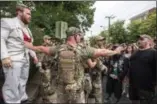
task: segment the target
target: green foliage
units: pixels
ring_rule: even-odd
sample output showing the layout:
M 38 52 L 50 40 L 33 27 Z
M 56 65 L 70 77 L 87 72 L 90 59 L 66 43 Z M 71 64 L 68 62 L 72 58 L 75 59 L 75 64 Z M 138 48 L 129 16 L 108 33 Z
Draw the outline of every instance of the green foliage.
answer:
M 93 25 L 93 17 L 95 9 L 91 9 L 90 7 L 94 4 L 94 2 L 88 1 L 84 2 L 80 1 L 75 2 L 73 1 L 63 1 L 53 2 L 51 1 L 43 2 L 39 1 L 41 2 L 35 2 L 37 11 L 33 13 L 33 22 L 38 26 L 41 28 L 45 28 L 45 34 L 49 34 L 53 33 L 54 35 L 55 31 L 55 22 L 58 21 L 63 21 L 67 22 L 69 26 L 74 26 L 79 27 L 81 25 L 84 30 L 88 30 L 89 26 L 90 28 L 92 23 Z M 80 17 L 83 20 L 81 21 L 80 22 Z
M 107 31 L 102 31 L 99 35 L 106 37 L 111 37 L 110 38 L 111 43 L 132 43 L 137 41 L 137 36 L 138 36 L 142 34 L 147 34 L 153 37 L 157 36 L 157 28 L 156 19 L 157 21 L 156 14 L 156 10 L 153 11 L 153 12 L 148 15 L 146 19 L 142 20 L 135 20 L 130 23 L 127 27 L 128 28 L 124 28 L 124 21 L 122 20 L 118 20 L 111 25 L 110 32 L 109 36 L 107 34 L 108 29 Z
M 138 36 L 141 34 L 139 30 L 140 27 L 142 22 L 138 20 L 136 21 L 134 21 L 129 24 L 127 28 L 128 30 L 128 36 L 127 40 L 129 43 L 134 42 L 136 42 L 137 35 Z
M 89 38 L 90 44 L 90 46 L 94 47 L 97 43 L 96 38 L 96 36 L 93 36 Z
M 100 35 L 106 38 L 107 36 L 108 38 L 108 30 L 104 30 L 106 31 L 101 31 L 99 35 Z
M 15 16 L 15 12 L 16 2 L 10 1 L 0 1 L 0 8 L 1 12 L 0 10 L 1 14 L 1 17 L 11 17 Z
M 122 43 L 126 42 L 126 36 L 127 34 L 125 28 L 123 27 L 124 25 L 124 20 L 119 20 L 115 22 L 111 25 L 110 29 L 110 33 L 109 36 L 112 37 L 111 42 L 114 43 Z
M 129 42 L 133 42 L 137 41 L 137 36 L 139 36 L 141 34 L 147 34 L 153 37 L 157 36 L 157 28 L 156 19 L 157 21 L 156 16 L 156 10 L 154 11 L 148 15 L 146 19 L 141 21 L 140 20 L 134 21 L 130 23 L 127 29 L 129 30 L 129 34 L 128 39 Z
M 156 15 L 156 11 L 153 12 L 149 15 L 148 16 L 146 20 L 143 20 L 139 29 L 140 33 L 144 34 L 148 34 L 153 37 L 155 37 L 157 34 L 157 26 L 156 22 L 157 20 Z
M 95 8 L 91 8 L 95 2 L 96 1 L 34 1 L 36 9 L 36 11 L 33 11 L 32 14 L 32 21 L 30 25 L 36 44 L 41 44 L 42 36 L 45 35 L 55 35 L 55 23 L 58 21 L 64 21 L 68 23 L 68 26 L 75 26 L 80 28 L 81 27 L 83 31 L 88 30 L 88 28 L 90 28 L 94 21 L 93 20 Z M 15 10 L 16 2 L 14 1 L 4 1 L 0 3 L 1 9 L 1 13 L 2 13 L 1 17 L 14 17 L 15 15 Z M 43 31 L 38 32 L 41 28 Z M 7 13 L 11 14 L 7 16 L 6 13 Z M 25 0 L 24 4 L 26 2 Z M 42 35 L 39 35 L 40 34 Z
M 90 28 L 94 21 L 93 20 L 95 8 L 91 8 L 95 2 L 96 1 L 35 1 L 36 11 L 32 11 L 32 20 L 30 24 L 30 28 L 32 32 L 34 39 L 34 45 L 38 45 L 42 44 L 43 40 L 43 36 L 46 35 L 54 36 L 55 34 L 55 23 L 58 21 L 64 21 L 68 23 L 68 26 L 75 26 L 80 28 L 81 27 L 83 31 L 88 30 L 88 28 Z M 15 12 L 16 2 L 14 1 L 1 1 L 0 3 L 1 17 L 15 17 Z M 32 79 L 32 78 L 37 70 L 35 67 L 35 66 L 32 62 L 33 62 L 31 59 L 31 63 L 30 74 L 29 80 Z

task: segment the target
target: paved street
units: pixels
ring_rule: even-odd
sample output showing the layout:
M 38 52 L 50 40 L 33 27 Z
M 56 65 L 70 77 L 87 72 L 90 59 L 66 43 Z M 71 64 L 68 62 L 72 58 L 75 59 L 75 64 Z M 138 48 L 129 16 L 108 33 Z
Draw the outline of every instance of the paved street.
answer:
M 131 102 L 126 96 L 122 96 L 122 97 L 119 102 L 118 104 L 131 104 Z M 103 79 L 103 86 L 104 96 L 105 98 L 106 91 L 105 93 L 106 83 L 107 80 L 106 75 Z M 112 95 L 112 97 L 113 97 L 113 96 Z
M 29 82 L 29 84 L 27 86 L 27 90 L 28 94 L 32 100 L 33 100 L 33 99 L 37 94 L 38 90 L 37 92 L 37 87 L 39 82 L 36 80 L 39 78 L 35 77 Z M 118 104 L 131 104 L 130 100 L 126 97 L 124 96 L 123 95 Z M 95 103 L 95 100 L 92 98 L 91 98 L 87 101 L 90 103 Z M 104 77 L 103 84 L 104 86 L 103 87 L 104 90 L 105 88 L 106 86 L 105 87 L 106 83 L 106 77 Z M 1 82 L 0 80 L 1 84 L 0 82 L 0 88 L 2 85 L 2 81 L 3 83 L 2 78 L 3 78 L 1 75 Z M 41 98 L 40 98 L 35 102 L 40 103 L 41 102 Z M 36 76 L 40 76 L 38 74 L 40 73 L 36 73 Z M 105 91 L 105 90 L 104 91 L 104 96 L 106 94 Z M 1 102 L 0 100 L 0 104 L 3 104 Z M 153 103 L 156 104 L 157 104 L 157 103 Z

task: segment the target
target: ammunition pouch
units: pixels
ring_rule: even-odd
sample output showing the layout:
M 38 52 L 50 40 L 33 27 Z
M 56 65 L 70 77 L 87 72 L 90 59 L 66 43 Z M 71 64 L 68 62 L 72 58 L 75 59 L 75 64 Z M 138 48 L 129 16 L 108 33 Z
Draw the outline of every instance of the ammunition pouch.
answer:
M 82 92 L 81 87 L 80 89 L 77 85 L 77 83 L 72 83 L 74 84 L 69 84 L 65 86 L 65 91 L 68 96 L 67 95 L 68 101 L 68 103 L 75 103 L 77 98 L 78 98 L 78 94 L 81 90 Z

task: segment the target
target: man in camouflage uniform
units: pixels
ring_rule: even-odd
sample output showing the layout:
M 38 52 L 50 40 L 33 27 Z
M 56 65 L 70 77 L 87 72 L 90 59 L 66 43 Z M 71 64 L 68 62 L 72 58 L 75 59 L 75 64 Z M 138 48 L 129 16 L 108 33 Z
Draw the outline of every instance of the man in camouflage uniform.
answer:
M 88 98 L 92 90 L 93 90 L 93 93 L 95 100 L 96 103 L 102 103 L 102 91 L 101 78 L 102 80 L 101 74 L 102 70 L 106 69 L 107 71 L 107 69 L 102 63 L 100 60 L 100 58 L 98 59 L 88 59 L 88 61 L 84 63 L 85 73 L 85 88 L 84 86 L 85 93 L 86 103 L 88 103 Z M 97 42 L 98 40 L 99 44 L 97 46 L 99 45 L 100 47 L 96 47 L 96 48 L 100 48 L 103 45 L 102 42 L 103 39 L 104 41 L 104 38 L 100 36 L 97 36 L 96 39 Z M 87 47 L 87 44 L 86 46 L 83 36 L 82 38 L 82 42 L 78 45 L 82 45 L 83 47 Z
M 84 79 L 84 86 L 85 98 L 85 102 L 88 103 L 89 94 L 90 94 L 92 90 L 92 86 L 90 72 L 93 65 L 94 67 L 96 64 L 96 62 L 90 61 L 90 63 L 88 61 L 84 63 L 84 65 L 83 63 L 85 72 Z M 84 34 L 82 32 L 81 36 L 81 40 L 79 44 L 79 46 L 84 47 L 88 47 L 88 46 L 85 42 L 84 38 Z M 92 64 L 92 66 L 89 65 L 90 64 Z
M 58 69 L 57 68 L 58 72 L 57 83 L 58 81 L 57 88 L 57 103 L 85 103 L 85 100 L 83 87 L 84 81 L 84 69 L 83 65 L 84 61 L 102 56 L 111 56 L 117 54 L 118 54 L 123 50 L 120 48 L 118 48 L 114 51 L 109 50 L 105 49 L 97 49 L 89 47 L 84 47 L 78 46 L 78 44 L 80 41 L 80 34 L 79 29 L 74 27 L 71 27 L 67 29 L 67 36 L 66 43 L 58 47 L 53 47 L 35 46 L 27 42 L 24 42 L 26 47 L 35 51 L 37 51 L 45 53 L 49 55 L 57 55 Z
M 92 95 L 94 96 L 96 104 L 97 103 L 102 103 L 102 97 L 103 99 L 102 94 L 103 96 L 102 90 L 103 92 L 102 87 L 102 72 L 105 71 L 105 72 L 107 71 L 107 67 L 104 65 L 103 65 L 102 61 L 103 63 L 103 57 L 100 57 L 96 59 L 97 61 L 97 62 L 96 66 L 92 69 L 91 73 L 92 81 L 92 87 L 93 87 L 92 91 Z M 95 38 L 97 43 L 94 47 L 97 48 L 102 48 L 103 50 L 103 47 L 104 37 L 100 36 L 98 36 Z
M 46 34 L 43 38 L 43 42 L 45 42 L 41 45 L 48 47 L 46 46 L 52 46 L 51 41 L 50 42 L 51 37 L 47 35 Z M 40 52 L 38 52 L 39 61 L 41 62 L 42 61 L 44 56 L 46 55 Z
M 41 92 L 40 94 L 42 98 L 44 104 L 45 103 L 56 103 L 56 96 L 55 91 L 54 91 L 56 86 L 55 83 L 55 77 L 56 73 L 55 70 L 56 70 L 54 57 L 51 57 L 42 53 L 38 53 L 40 54 L 37 56 L 41 57 L 39 59 L 41 63 L 41 67 L 40 65 L 39 69 L 41 76 Z M 43 42 L 43 46 L 50 47 L 51 47 L 54 45 L 51 43 L 52 39 L 50 36 L 46 35 L 43 38 L 44 44 Z

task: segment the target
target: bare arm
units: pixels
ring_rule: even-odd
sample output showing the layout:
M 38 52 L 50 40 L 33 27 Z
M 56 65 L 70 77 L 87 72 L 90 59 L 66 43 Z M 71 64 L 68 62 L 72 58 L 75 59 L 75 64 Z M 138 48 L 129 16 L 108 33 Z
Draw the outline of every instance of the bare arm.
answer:
M 36 53 L 32 50 L 29 50 L 29 52 L 32 58 L 36 58 L 37 57 Z M 32 44 L 31 42 L 30 44 Z
M 97 62 L 96 58 L 93 62 L 90 58 L 89 60 L 88 58 L 87 63 L 90 68 L 94 68 L 96 66 Z
M 51 54 L 49 48 L 50 47 L 38 46 L 32 46 L 34 45 L 28 42 L 23 41 L 25 42 L 24 43 L 25 47 L 26 47 L 37 52 L 41 52 L 49 55 Z
M 119 54 L 120 52 L 118 49 L 114 51 L 106 49 L 95 49 L 94 56 L 94 57 L 107 56 L 112 56 L 116 54 Z

